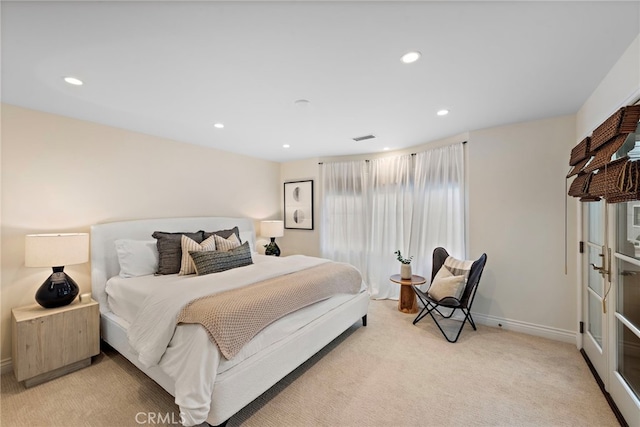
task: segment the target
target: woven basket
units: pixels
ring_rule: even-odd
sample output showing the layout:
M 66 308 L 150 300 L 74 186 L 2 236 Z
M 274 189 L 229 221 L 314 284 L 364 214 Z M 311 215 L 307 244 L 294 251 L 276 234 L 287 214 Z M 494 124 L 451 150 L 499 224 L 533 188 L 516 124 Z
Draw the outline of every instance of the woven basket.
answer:
M 586 137 L 572 149 L 571 154 L 569 165 L 574 166 L 585 159 L 589 158 L 590 147 L 590 143 L 591 137 Z
M 636 161 L 627 161 L 624 166 L 620 174 L 616 183 L 616 188 L 612 192 L 607 194 L 606 199 L 607 203 L 618 203 L 639 200 L 640 191 L 640 164 Z
M 607 164 L 594 175 L 588 189 L 589 195 L 603 197 L 606 199 L 610 196 L 620 193 L 618 186 L 619 179 L 621 174 L 624 170 L 629 159 L 628 157 L 623 157 Z
M 635 131 L 638 125 L 638 120 L 640 120 L 640 106 L 631 106 L 627 107 L 623 107 L 611 116 L 595 129 L 592 135 L 590 148 L 593 152 L 613 138 L 622 133 L 631 133 Z
M 569 173 L 568 172 L 567 178 L 569 178 L 572 176 L 579 174 L 587 163 L 589 162 L 590 158 L 586 158 L 575 165 L 573 167 Z
M 621 203 L 626 202 L 637 200 L 639 200 L 638 193 L 627 193 L 618 195 L 610 196 L 606 197 L 606 202 L 609 204 Z
M 594 174 L 590 173 L 588 174 L 581 174 L 576 177 L 571 184 L 570 189 L 569 187 L 568 195 L 575 197 L 586 197 L 590 196 L 589 191 L 590 182 Z
M 640 121 L 640 105 L 635 105 L 633 106 L 623 107 L 624 111 L 619 130 L 620 133 L 631 133 L 635 132 L 638 126 L 638 122 Z
M 637 192 L 640 187 L 640 163 L 637 161 L 631 161 L 631 160 L 626 163 L 625 167 L 620 175 L 617 183 L 617 187 L 620 191 L 625 193 L 632 192 Z
M 585 167 L 584 172 L 591 172 L 601 168 L 610 162 L 612 157 L 622 146 L 629 135 L 626 133 L 624 134 L 618 135 L 602 146 L 600 148 L 596 153 L 594 157 L 590 163 Z
M 601 198 L 596 196 L 585 196 L 587 197 L 582 197 L 578 200 L 581 202 L 596 202 L 601 200 Z
M 592 135 L 591 150 L 595 150 L 599 148 L 617 134 L 621 121 L 624 107 L 620 109 L 606 120 L 599 126 L 594 130 Z

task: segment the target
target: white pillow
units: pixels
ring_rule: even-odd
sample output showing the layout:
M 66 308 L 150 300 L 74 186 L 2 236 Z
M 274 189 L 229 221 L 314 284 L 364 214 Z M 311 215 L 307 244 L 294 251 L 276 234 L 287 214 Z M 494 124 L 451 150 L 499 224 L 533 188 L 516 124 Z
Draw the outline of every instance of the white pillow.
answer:
M 439 301 L 446 297 L 453 297 L 459 300 L 461 297 L 464 291 L 466 283 L 465 276 L 463 275 L 454 276 L 444 264 L 434 278 L 427 292 L 430 297 L 435 301 Z
M 195 274 L 196 272 L 193 260 L 189 252 L 212 251 L 216 249 L 216 241 L 215 239 L 216 235 L 213 235 L 206 239 L 202 243 L 198 243 L 192 239 L 182 234 L 181 239 L 182 258 L 181 256 L 181 268 L 178 274 L 183 275 Z
M 155 240 L 141 240 L 119 239 L 114 242 L 117 253 L 120 269 L 119 276 L 124 278 L 141 276 L 155 274 L 158 270 L 159 255 L 157 248 L 157 244 Z

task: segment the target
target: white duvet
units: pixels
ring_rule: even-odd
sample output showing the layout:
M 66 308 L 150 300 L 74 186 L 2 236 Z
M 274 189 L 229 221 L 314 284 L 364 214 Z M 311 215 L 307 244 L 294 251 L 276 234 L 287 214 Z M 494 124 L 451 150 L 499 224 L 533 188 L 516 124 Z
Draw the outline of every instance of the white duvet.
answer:
M 290 320 L 277 328 L 268 327 L 251 341 L 236 357 L 228 361 L 222 357 L 216 346 L 211 343 L 205 330 L 199 325 L 181 325 L 176 328 L 176 319 L 182 307 L 195 298 L 242 287 L 264 280 L 329 262 L 325 259 L 296 255 L 282 258 L 263 257 L 252 265 L 215 274 L 177 278 L 173 285 L 165 284 L 154 289 L 152 293 L 145 297 L 140 309 L 128 329 L 129 344 L 138 355 L 139 362 L 148 367 L 157 365 L 175 381 L 175 401 L 180 407 L 182 420 L 185 425 L 195 425 L 207 420 L 216 374 L 225 370 L 258 351 L 266 345 L 294 331 L 324 313 L 328 307 L 311 306 L 289 315 Z M 342 303 L 339 297 L 331 306 Z

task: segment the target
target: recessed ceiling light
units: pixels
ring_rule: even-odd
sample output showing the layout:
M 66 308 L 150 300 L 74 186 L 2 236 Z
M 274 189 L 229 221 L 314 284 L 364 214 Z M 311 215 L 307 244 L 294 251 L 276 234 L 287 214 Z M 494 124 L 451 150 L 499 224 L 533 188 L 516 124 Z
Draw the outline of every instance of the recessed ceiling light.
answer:
M 448 114 L 449 114 L 449 110 L 445 109 L 442 109 L 437 112 L 438 117 L 439 116 L 444 116 Z
M 384 147 L 383 150 L 386 151 L 390 150 L 390 148 L 388 147 Z
M 295 101 L 294 102 L 294 103 L 297 107 L 302 108 L 306 108 L 310 103 L 310 101 L 306 99 L 299 99 Z
M 421 53 L 417 51 L 412 51 L 405 54 L 401 57 L 401 61 L 406 64 L 408 64 L 416 62 L 421 57 Z
M 215 122 L 214 127 L 220 129 L 224 128 L 224 124 L 222 123 L 216 123 Z
M 283 144 L 283 146 L 281 147 L 286 148 L 290 148 L 290 145 L 288 144 Z
M 64 81 L 68 83 L 69 84 L 78 86 L 83 85 L 83 81 L 74 77 L 68 76 L 66 77 L 64 77 Z

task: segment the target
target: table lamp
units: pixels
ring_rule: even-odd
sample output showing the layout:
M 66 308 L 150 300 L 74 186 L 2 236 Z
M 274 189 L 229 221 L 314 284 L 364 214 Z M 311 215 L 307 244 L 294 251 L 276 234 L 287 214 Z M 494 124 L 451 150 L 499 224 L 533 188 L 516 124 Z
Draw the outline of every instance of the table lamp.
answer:
M 51 267 L 53 272 L 44 282 L 36 292 L 35 299 L 42 307 L 49 308 L 61 307 L 70 304 L 79 293 L 79 288 L 75 281 L 64 272 L 64 266 L 84 263 L 88 262 L 89 248 L 89 235 L 85 233 L 65 233 L 61 234 L 35 234 L 27 235 L 25 241 L 25 267 Z
M 282 237 L 284 233 L 283 221 L 276 220 L 274 221 L 261 221 L 261 235 L 270 238 L 270 243 L 265 246 L 265 255 L 271 255 L 280 256 L 281 252 L 275 241 L 275 237 Z

